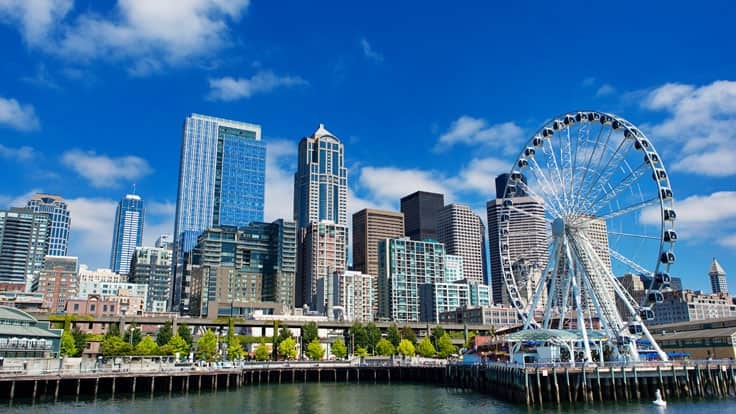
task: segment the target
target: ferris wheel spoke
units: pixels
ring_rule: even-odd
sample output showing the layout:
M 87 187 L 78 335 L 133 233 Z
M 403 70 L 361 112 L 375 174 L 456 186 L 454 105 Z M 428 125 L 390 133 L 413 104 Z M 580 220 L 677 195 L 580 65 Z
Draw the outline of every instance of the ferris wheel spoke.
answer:
M 588 149 L 587 160 L 583 169 L 583 174 L 577 186 L 578 191 L 575 198 L 578 199 L 584 194 L 582 191 L 588 175 L 593 156 L 597 149 L 604 127 L 602 124 L 596 137 L 596 139 L 593 148 L 589 150 Z M 586 139 L 585 143 L 590 143 L 590 139 Z M 586 145 L 584 147 L 586 150 L 590 147 Z M 586 154 L 584 153 L 581 155 L 585 156 Z
M 552 144 L 552 138 L 543 140 L 542 148 L 547 158 L 547 165 L 549 166 L 551 159 L 552 165 L 551 177 L 557 179 L 557 184 L 553 189 L 556 193 L 562 195 L 561 201 L 563 202 L 562 207 L 563 212 L 568 212 L 569 207 L 569 203 L 565 189 L 565 185 L 563 181 L 561 172 L 557 160 L 554 148 Z M 547 151 L 545 143 L 549 145 L 549 152 Z
M 599 216 L 597 214 L 600 210 L 596 211 L 595 214 L 598 219 L 602 219 L 607 220 L 613 218 L 636 211 L 647 207 L 655 204 L 659 202 L 659 197 L 654 197 L 654 198 L 644 201 L 619 209 L 611 211 Z
M 641 163 L 636 169 L 632 170 L 629 174 L 614 185 L 607 191 L 602 187 L 597 191 L 593 197 L 595 201 L 585 204 L 581 210 L 588 214 L 594 211 L 599 211 L 607 205 L 626 190 L 636 183 L 637 183 L 640 178 L 645 175 L 649 168 L 646 163 Z
M 613 161 L 620 157 L 622 162 L 625 158 L 627 151 L 625 153 L 621 153 L 620 151 L 627 139 L 623 139 L 619 144 L 603 168 L 598 171 L 597 175 L 587 190 L 596 193 L 587 198 L 581 197 L 578 200 L 578 206 L 584 206 L 586 202 L 597 197 L 600 188 L 604 189 L 611 177 L 620 166 L 620 161 L 612 165 Z M 603 184 L 599 186 L 596 185 L 603 179 Z
M 608 235 L 619 236 L 629 237 L 634 238 L 647 239 L 659 241 L 662 238 L 653 236 L 637 234 L 612 231 L 608 230 L 610 231 L 607 231 Z
M 560 153 L 562 168 L 566 184 L 566 188 L 564 190 L 571 201 L 573 199 L 572 164 L 572 147 L 571 132 L 572 126 L 568 126 L 565 130 L 565 139 L 561 140 L 562 142 Z
M 554 189 L 554 187 L 542 170 L 535 158 L 531 157 L 530 169 L 531 169 L 537 178 L 541 178 L 540 187 L 542 192 L 544 192 L 546 197 L 542 197 L 528 185 L 522 181 L 519 184 L 529 193 L 545 201 L 545 207 L 550 209 L 556 217 L 561 217 L 563 210 L 562 203 Z

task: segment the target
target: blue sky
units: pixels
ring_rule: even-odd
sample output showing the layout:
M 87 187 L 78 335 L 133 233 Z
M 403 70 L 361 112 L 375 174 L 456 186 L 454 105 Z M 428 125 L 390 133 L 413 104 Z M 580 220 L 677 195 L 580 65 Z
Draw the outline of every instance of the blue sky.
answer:
M 32 191 L 58 192 L 70 201 L 73 219 L 71 253 L 94 267 L 108 265 L 115 202 L 134 185 L 147 202 L 146 242 L 151 244 L 160 233 L 172 232 L 181 127 L 184 116 L 194 112 L 261 124 L 268 149 L 266 218 L 290 217 L 296 143 L 322 122 L 344 141 L 350 174 L 350 213 L 367 206 L 397 208 L 399 197 L 417 189 L 445 191 L 448 201 L 468 203 L 483 216 L 484 204 L 493 194 L 492 176 L 510 169 L 515 153 L 540 125 L 557 114 L 583 108 L 615 112 L 639 126 L 653 140 L 669 168 L 680 214 L 678 263 L 672 270 L 692 288 L 709 290 L 706 272 L 714 255 L 729 273 L 736 273 L 736 67 L 732 25 L 736 12 L 729 2 L 650 4 L 646 2 L 618 2 L 601 7 L 588 3 L 514 2 L 504 6 L 472 1 L 454 9 L 446 2 L 346 2 L 173 0 L 165 1 L 0 0 L 0 143 L 0 207 L 23 204 Z

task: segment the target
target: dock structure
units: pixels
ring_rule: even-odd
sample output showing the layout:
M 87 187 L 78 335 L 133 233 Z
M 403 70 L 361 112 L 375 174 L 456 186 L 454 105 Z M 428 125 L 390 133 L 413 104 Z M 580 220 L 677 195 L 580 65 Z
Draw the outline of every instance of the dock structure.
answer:
M 530 407 L 553 407 L 600 401 L 649 401 L 655 399 L 656 390 L 660 390 L 663 399 L 694 399 L 736 396 L 736 361 L 703 361 L 680 363 L 664 363 L 604 366 L 573 367 L 557 366 L 519 366 L 503 363 L 475 364 L 471 365 L 449 364 L 445 369 L 446 383 L 453 387 L 472 389 L 509 402 L 524 404 Z
M 93 372 L 53 373 L 30 375 L 0 375 L 0 401 L 33 403 L 85 398 L 85 399 L 110 398 L 125 395 L 135 398 L 165 394 L 197 392 L 213 392 L 238 388 L 250 385 L 316 382 L 323 383 L 395 383 L 402 382 L 444 384 L 445 366 L 411 366 L 393 365 L 383 366 L 314 364 L 291 366 L 284 364 L 266 366 L 205 370 L 184 369 L 176 371 L 122 372 Z

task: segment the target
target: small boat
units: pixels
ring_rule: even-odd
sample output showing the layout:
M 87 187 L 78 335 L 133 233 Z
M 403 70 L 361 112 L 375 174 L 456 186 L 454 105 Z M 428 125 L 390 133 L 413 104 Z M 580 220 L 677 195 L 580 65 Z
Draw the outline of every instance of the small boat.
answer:
M 662 399 L 661 394 L 659 389 L 657 389 L 655 393 L 655 395 L 656 399 L 652 402 L 655 406 L 661 407 L 665 407 L 667 406 L 667 402 L 666 401 Z

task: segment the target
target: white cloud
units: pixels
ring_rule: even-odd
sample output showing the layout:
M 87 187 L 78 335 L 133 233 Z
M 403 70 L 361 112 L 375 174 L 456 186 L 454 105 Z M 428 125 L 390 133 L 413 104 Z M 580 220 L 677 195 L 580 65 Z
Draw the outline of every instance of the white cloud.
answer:
M 69 254 L 79 257 L 80 263 L 84 263 L 94 267 L 109 267 L 109 262 L 115 214 L 117 202 L 113 200 L 97 198 L 81 198 L 67 199 L 72 224 L 70 234 Z
M 736 240 L 736 191 L 721 191 L 706 195 L 694 195 L 676 203 L 677 220 L 675 224 L 679 235 L 686 240 L 701 241 L 711 241 L 715 240 L 726 247 Z M 642 211 L 640 218 L 641 224 L 656 225 L 660 224 L 660 208 L 649 208 Z
M 8 209 L 14 207 L 25 207 L 30 199 L 37 193 L 43 192 L 39 189 L 34 189 L 24 194 L 14 196 L 5 194 L 0 194 L 0 209 Z
M 451 198 L 452 191 L 445 183 L 445 178 L 438 172 L 416 169 L 402 169 L 391 167 L 374 167 L 369 166 L 361 168 L 358 183 L 359 188 L 367 194 L 367 199 L 379 205 L 395 205 L 404 196 L 419 190 L 446 194 L 446 198 Z
M 641 103 L 646 109 L 666 111 L 668 115 L 662 122 L 652 126 L 650 134 L 654 137 L 662 137 L 678 144 L 676 153 L 679 157 L 673 163 L 673 170 L 689 172 L 709 176 L 729 176 L 736 175 L 736 152 L 731 145 L 736 138 L 736 81 L 717 81 L 708 85 L 697 87 L 692 85 L 669 83 L 650 91 Z
M 613 94 L 617 90 L 611 85 L 606 83 L 606 84 L 601 85 L 597 90 L 595 94 L 595 97 L 601 97 Z
M 471 160 L 471 162 L 460 170 L 458 176 L 447 180 L 454 187 L 466 191 L 472 191 L 485 196 L 489 199 L 495 198 L 495 177 L 502 173 L 509 172 L 511 164 L 507 161 L 491 157 L 489 158 L 478 158 Z
M 34 1 L 20 0 L 0 0 L 0 9 L 8 21 L 22 23 L 21 31 L 27 44 L 40 48 L 46 52 L 75 62 L 99 59 L 111 61 L 129 59 L 134 63 L 129 70 L 136 74 L 143 74 L 158 70 L 164 66 L 190 63 L 192 59 L 211 55 L 225 45 L 229 38 L 229 22 L 238 20 L 249 6 L 249 0 L 160 0 L 154 1 L 118 0 L 113 10 L 102 12 L 84 11 L 72 19 L 66 18 L 71 6 L 71 1 L 54 2 L 47 0 Z
M 0 144 L 0 158 L 4 158 L 10 160 L 14 160 L 22 162 L 27 161 L 34 159 L 37 155 L 36 151 L 31 147 L 27 146 L 23 146 L 16 148 L 8 147 Z
M 0 97 L 0 125 L 4 125 L 22 131 L 30 131 L 40 129 L 40 122 L 36 114 L 33 106 L 29 104 L 20 104 L 17 100 L 10 98 L 6 98 Z
M 730 236 L 723 239 L 721 244 L 728 247 L 736 248 L 736 234 L 731 236 Z
M 439 150 L 456 144 L 475 145 L 499 149 L 506 153 L 513 151 L 518 148 L 519 143 L 523 138 L 523 130 L 513 122 L 507 122 L 491 125 L 484 119 L 463 115 L 452 123 L 449 130 L 441 135 L 435 149 Z
M 0 0 L 0 20 L 4 20 L 20 26 L 19 29 L 24 39 L 29 45 L 40 46 L 47 37 L 49 32 L 64 18 L 71 9 L 73 4 L 73 0 Z
M 282 218 L 289 220 L 293 219 L 293 175 L 296 170 L 297 158 L 297 144 L 288 140 L 268 140 L 267 145 L 266 169 L 265 206 L 266 221 L 271 221 Z
M 581 83 L 582 86 L 587 87 L 593 86 L 596 82 L 596 78 L 591 76 L 591 77 L 585 77 Z
M 360 44 L 363 52 L 366 58 L 373 60 L 377 62 L 382 62 L 384 59 L 383 55 L 374 50 L 366 38 L 362 37 L 360 40 Z
M 101 188 L 106 187 L 117 187 L 122 180 L 130 182 L 145 176 L 149 174 L 153 171 L 146 160 L 136 156 L 127 156 L 112 158 L 105 155 L 99 155 L 91 151 L 87 152 L 75 149 L 67 151 L 61 156 L 62 163 L 90 182 L 95 187 Z
M 214 79 L 209 79 L 210 91 L 208 95 L 208 99 L 215 100 L 230 101 L 245 98 L 250 98 L 253 94 L 269 92 L 278 87 L 289 87 L 309 84 L 305 80 L 297 76 L 278 76 L 270 71 L 261 71 L 249 78 L 238 78 L 226 77 Z

